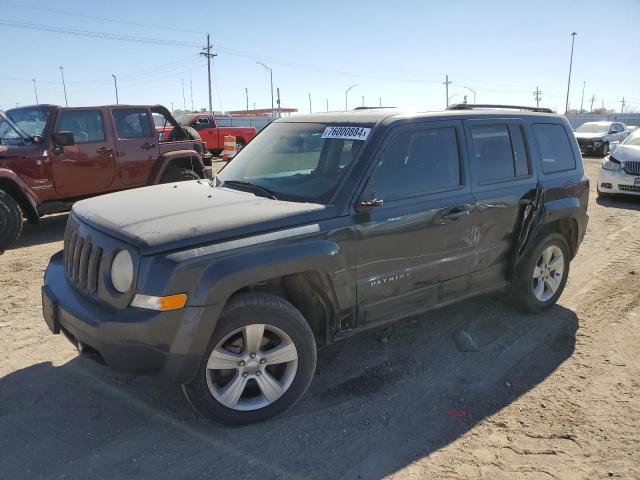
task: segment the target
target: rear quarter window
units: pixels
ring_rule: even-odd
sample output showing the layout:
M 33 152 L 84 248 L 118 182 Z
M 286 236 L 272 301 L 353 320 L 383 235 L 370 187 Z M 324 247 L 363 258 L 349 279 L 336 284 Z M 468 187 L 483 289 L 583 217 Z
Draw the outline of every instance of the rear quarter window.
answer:
M 542 170 L 545 174 L 563 171 L 572 170 L 576 168 L 576 163 L 574 154 L 570 140 L 564 127 L 558 124 L 538 123 L 534 123 L 532 126 L 540 154 L 542 165 Z

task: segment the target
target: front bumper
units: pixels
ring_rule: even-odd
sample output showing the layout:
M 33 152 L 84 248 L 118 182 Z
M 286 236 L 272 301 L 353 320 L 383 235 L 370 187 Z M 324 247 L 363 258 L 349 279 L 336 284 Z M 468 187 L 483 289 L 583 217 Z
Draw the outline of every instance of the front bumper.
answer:
M 46 322 L 53 333 L 62 333 L 81 350 L 97 352 L 107 365 L 119 371 L 131 372 L 158 373 L 174 381 L 186 383 L 195 376 L 209 339 L 198 339 L 197 335 L 204 319 L 217 318 L 216 312 L 210 311 L 213 307 L 187 307 L 177 310 L 162 312 L 150 311 L 132 308 L 120 309 L 108 309 L 85 297 L 73 288 L 65 276 L 62 251 L 51 257 L 42 289 L 43 313 Z
M 620 194 L 640 195 L 640 176 L 628 174 L 624 170 L 616 171 L 607 170 L 600 168 L 598 176 L 597 190 L 603 193 Z
M 580 143 L 580 141 L 578 141 L 580 151 L 582 155 L 588 154 L 592 154 L 601 151 L 604 141 L 592 142 L 594 141 L 584 142 Z

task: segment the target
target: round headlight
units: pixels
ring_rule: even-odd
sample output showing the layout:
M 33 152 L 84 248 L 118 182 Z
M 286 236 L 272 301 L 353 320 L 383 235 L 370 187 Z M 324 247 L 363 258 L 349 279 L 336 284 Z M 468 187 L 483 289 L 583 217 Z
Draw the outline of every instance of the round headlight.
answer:
M 131 288 L 133 280 L 133 262 L 131 256 L 127 250 L 121 250 L 114 257 L 111 268 L 111 281 L 113 286 L 118 292 L 123 293 L 127 292 Z

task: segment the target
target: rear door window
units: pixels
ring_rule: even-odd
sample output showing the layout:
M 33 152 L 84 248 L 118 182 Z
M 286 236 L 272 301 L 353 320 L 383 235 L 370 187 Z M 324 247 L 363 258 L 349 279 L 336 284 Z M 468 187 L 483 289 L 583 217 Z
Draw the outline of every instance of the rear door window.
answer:
M 479 182 L 484 183 L 505 180 L 530 175 L 530 170 L 528 157 L 523 138 L 522 132 L 519 126 L 503 124 L 499 125 L 484 125 L 473 125 L 471 129 Z
M 542 169 L 544 173 L 553 173 L 563 171 L 571 170 L 576 168 L 576 163 L 574 153 L 568 136 L 566 130 L 563 126 L 558 124 L 538 123 L 532 125 L 542 162 Z
M 118 138 L 122 139 L 145 138 L 152 136 L 151 123 L 150 114 L 144 109 L 130 108 L 128 109 L 117 109 L 113 110 L 113 117 Z

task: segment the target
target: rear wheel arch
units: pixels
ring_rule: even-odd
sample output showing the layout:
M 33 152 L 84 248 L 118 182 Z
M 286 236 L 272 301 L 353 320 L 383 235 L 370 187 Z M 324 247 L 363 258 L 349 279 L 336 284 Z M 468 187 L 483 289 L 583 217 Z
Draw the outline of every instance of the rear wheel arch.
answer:
M 150 184 L 155 184 L 160 183 L 164 175 L 171 169 L 187 169 L 196 172 L 200 178 L 204 178 L 204 164 L 199 156 L 195 154 L 191 155 L 185 154 L 186 155 L 162 157 L 158 160 L 159 164 L 155 174 L 151 178 Z
M 576 255 L 578 247 L 578 221 L 574 218 L 567 217 L 555 220 L 544 225 L 543 232 L 556 232 L 562 235 L 565 239 L 569 247 L 571 259 Z M 543 235 L 542 231 L 540 235 Z

